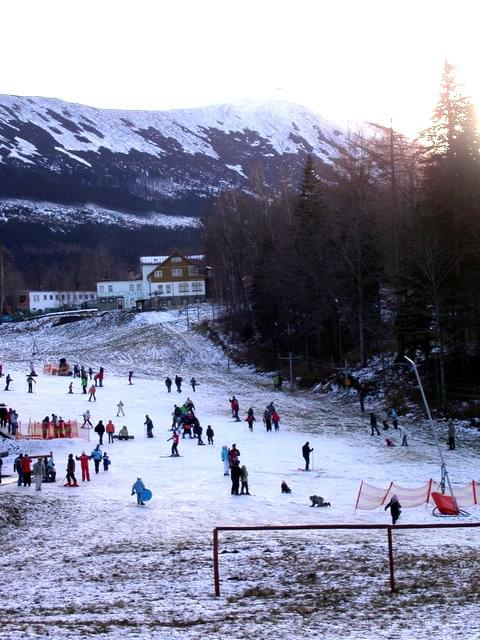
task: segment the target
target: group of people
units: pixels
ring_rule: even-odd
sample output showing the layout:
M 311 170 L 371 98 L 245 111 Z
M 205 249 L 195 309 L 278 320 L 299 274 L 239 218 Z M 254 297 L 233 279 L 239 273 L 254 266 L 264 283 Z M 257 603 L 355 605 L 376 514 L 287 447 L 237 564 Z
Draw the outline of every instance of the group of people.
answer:
M 15 409 L 9 408 L 8 409 L 4 403 L 0 403 L 0 429 L 5 432 L 14 437 L 16 436 L 19 422 L 19 417 L 18 413 Z
M 65 486 L 79 486 L 75 475 L 76 465 L 76 460 L 80 462 L 82 477 L 82 481 L 90 481 L 90 472 L 89 463 L 91 459 L 94 464 L 95 473 L 98 474 L 100 470 L 100 466 L 103 462 L 103 467 L 104 471 L 108 471 L 111 461 L 107 453 L 108 452 L 102 452 L 98 443 L 89 456 L 84 450 L 80 456 L 74 456 L 72 452 L 68 455 L 66 471 L 66 481 Z
M 273 402 L 270 402 L 265 409 L 262 417 L 263 423 L 267 432 L 271 432 L 273 426 L 275 431 L 278 432 L 280 427 L 279 425 L 280 417 L 275 407 Z M 254 410 L 251 406 L 247 412 L 245 420 L 250 431 L 253 431 L 253 426 L 256 421 Z M 236 421 L 240 421 L 238 416 L 239 406 L 238 401 L 235 396 L 229 399 L 232 415 Z
M 17 486 L 30 487 L 32 480 L 32 473 L 35 480 L 36 491 L 40 491 L 43 482 L 55 482 L 56 478 L 56 469 L 52 456 L 40 456 L 32 457 L 25 453 L 21 453 L 15 458 L 13 468 L 18 475 Z
M 178 446 L 180 439 L 180 433 L 183 439 L 197 439 L 197 445 L 202 446 L 206 444 L 203 440 L 203 429 L 198 418 L 195 413 L 195 405 L 188 396 L 184 403 L 180 406 L 175 404 L 172 414 L 172 422 L 171 427 L 172 435 L 167 441 L 172 441 L 171 452 L 171 456 L 176 457 L 180 455 L 178 451 Z M 211 425 L 207 425 L 205 434 L 207 437 L 207 442 L 210 446 L 214 444 L 214 431 Z
M 177 374 L 174 378 L 174 383 L 176 387 L 177 392 L 180 393 L 182 392 L 182 386 L 183 380 L 182 376 Z M 166 375 L 165 381 L 165 385 L 169 394 L 172 388 L 173 383 L 171 377 Z M 190 380 L 190 385 L 192 388 L 193 392 L 195 392 L 198 385 L 198 383 L 193 375 Z
M 403 425 L 399 425 L 398 418 L 398 414 L 394 406 L 387 411 L 386 419 L 382 420 L 382 427 L 383 431 L 387 431 L 391 428 L 388 422 L 389 417 L 392 421 L 392 428 L 398 431 L 402 447 L 408 447 L 408 433 L 406 429 Z M 376 414 L 374 412 L 370 412 L 370 436 L 380 435 L 380 431 L 378 427 L 378 422 Z M 386 436 L 385 441 L 387 447 L 394 447 L 396 443 L 393 437 Z
M 230 448 L 226 445 L 223 446 L 221 452 L 221 458 L 223 465 L 224 475 L 226 476 L 230 475 L 231 481 L 231 495 L 250 495 L 248 481 L 248 471 L 245 465 L 240 465 L 240 452 L 235 443 L 234 442 Z

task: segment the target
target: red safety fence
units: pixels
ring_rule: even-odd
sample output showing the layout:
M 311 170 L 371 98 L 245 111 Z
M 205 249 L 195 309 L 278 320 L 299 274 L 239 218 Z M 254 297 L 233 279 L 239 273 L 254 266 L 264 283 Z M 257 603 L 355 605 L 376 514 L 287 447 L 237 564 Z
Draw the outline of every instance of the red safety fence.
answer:
M 396 495 L 403 508 L 411 508 L 434 503 L 432 497 L 432 493 L 441 491 L 439 483 L 430 479 L 426 484 L 420 487 L 412 488 L 408 488 L 402 487 L 393 482 L 386 488 L 379 488 L 362 481 L 358 493 L 355 509 L 368 510 L 374 510 L 388 503 L 392 495 Z M 453 493 L 459 507 L 464 508 L 473 506 L 478 504 L 479 494 L 479 483 L 473 479 L 471 482 L 465 485 L 458 485 L 453 487 Z
M 29 439 L 48 440 L 58 438 L 79 438 L 88 441 L 90 430 L 79 427 L 77 420 L 60 420 L 55 424 L 49 422 L 48 424 L 38 421 L 29 420 L 27 426 L 19 423 L 16 435 L 16 439 Z

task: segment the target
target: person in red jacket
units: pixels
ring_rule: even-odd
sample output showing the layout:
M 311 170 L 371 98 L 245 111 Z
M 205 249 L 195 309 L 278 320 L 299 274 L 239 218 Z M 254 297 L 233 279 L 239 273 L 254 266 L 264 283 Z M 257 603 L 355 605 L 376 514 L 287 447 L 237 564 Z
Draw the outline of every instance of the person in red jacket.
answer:
M 106 427 L 106 432 L 108 435 L 108 443 L 113 443 L 113 436 L 115 432 L 115 427 L 111 419 L 107 422 Z
M 89 389 L 89 396 L 88 400 L 89 402 L 93 400 L 94 401 L 96 402 L 96 387 L 95 385 L 91 385 Z
M 26 454 L 22 457 L 21 461 L 23 481 L 23 487 L 31 486 L 31 475 L 32 471 L 31 467 L 32 459 Z
M 82 481 L 86 481 L 84 480 L 90 481 L 89 464 L 90 456 L 89 456 L 84 452 L 82 452 L 81 456 L 76 456 L 76 459 L 80 461 L 81 465 L 82 477 Z
M 239 403 L 235 396 L 231 396 L 233 397 L 230 399 L 231 410 L 232 412 L 232 416 L 236 421 L 240 421 L 240 419 L 238 415 L 239 409 Z
M 235 461 L 239 462 L 238 461 L 239 455 L 240 457 L 240 452 L 237 448 L 235 442 L 230 449 L 228 453 L 229 457 L 230 469 Z
M 172 437 L 167 440 L 167 441 L 172 440 L 171 455 L 173 457 L 178 457 L 180 454 L 178 452 L 179 435 L 177 431 L 174 431 Z

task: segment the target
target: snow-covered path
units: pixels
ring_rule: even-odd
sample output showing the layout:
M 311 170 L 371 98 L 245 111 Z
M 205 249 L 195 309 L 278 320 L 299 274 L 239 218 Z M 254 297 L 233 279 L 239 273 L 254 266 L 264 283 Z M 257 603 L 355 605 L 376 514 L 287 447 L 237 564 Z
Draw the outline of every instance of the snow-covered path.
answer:
M 384 512 L 354 512 L 355 499 L 361 479 L 385 488 L 392 479 L 404 486 L 421 486 L 429 477 L 438 478 L 438 461 L 427 430 L 421 425 L 410 425 L 411 449 L 386 449 L 381 438 L 372 437 L 356 404 L 303 392 L 272 393 L 271 376 L 261 376 L 248 367 L 229 366 L 223 354 L 195 331 L 187 331 L 185 317 L 166 312 L 142 314 L 111 313 L 54 328 L 51 319 L 0 327 L 2 361 L 14 379 L 11 392 L 0 392 L 0 400 L 19 410 L 21 420 L 40 419 L 51 412 L 75 419 L 88 407 L 95 423 L 112 418 L 118 428 L 126 423 L 135 440 L 103 446 L 112 459 L 112 467 L 76 489 L 63 488 L 63 482 L 44 486 L 41 493 L 12 484 L 1 489 L 2 504 L 22 510 L 25 524 L 3 528 L 2 636 L 6 638 L 134 638 L 316 638 L 475 638 L 480 632 L 473 612 L 478 604 L 476 585 L 477 529 L 434 533 L 406 532 L 398 533 L 398 580 L 405 588 L 392 598 L 387 589 L 385 534 L 367 532 L 222 534 L 222 598 L 213 597 L 211 533 L 214 526 L 231 524 L 384 523 L 389 520 Z M 76 380 L 74 395 L 67 394 L 68 379 L 39 375 L 34 394 L 27 394 L 25 378 L 34 339 L 37 352 L 35 366 L 41 371 L 43 362 L 65 357 L 72 363 L 106 367 L 105 387 L 98 390 L 96 403 L 88 403 Z M 180 440 L 181 459 L 168 458 L 172 403 L 184 401 L 188 394 L 193 400 L 202 425 L 213 425 L 216 445 L 199 447 L 194 440 Z M 247 465 L 252 496 L 230 496 L 230 479 L 223 476 L 220 449 L 235 442 L 241 452 L 241 463 Z M 458 450 L 447 453 L 453 481 L 461 484 L 477 477 L 478 461 L 473 435 L 465 434 Z M 68 453 L 90 452 L 97 440 L 92 431 L 90 443 L 71 441 L 27 442 L 22 449 L 33 454 L 53 451 L 61 481 Z M 242 418 L 251 405 L 258 416 L 253 433 L 230 417 L 228 398 L 233 392 L 239 398 Z M 281 432 L 266 434 L 261 422 L 262 409 L 273 399 L 281 416 Z M 138 475 L 155 495 L 146 508 L 138 508 L 129 490 Z M 307 439 L 314 448 L 314 472 L 307 474 L 297 469 L 302 466 L 301 447 Z M 402 522 L 433 522 L 431 512 L 423 507 L 402 512 Z M 184 376 L 184 392 L 167 394 L 163 378 L 178 373 Z M 333 503 L 330 509 L 309 509 L 309 494 L 321 494 Z M 145 438 L 145 413 L 154 419 L 154 440 Z M 121 398 L 125 404 L 126 418 L 116 418 L 116 404 Z M 293 494 L 280 495 L 280 481 L 287 480 Z M 200 384 L 195 395 L 187 384 L 193 374 Z M 134 369 L 134 385 L 126 383 L 129 369 Z M 432 555 L 437 574 L 433 580 L 429 566 Z M 12 456 L 5 461 L 4 473 L 11 469 Z

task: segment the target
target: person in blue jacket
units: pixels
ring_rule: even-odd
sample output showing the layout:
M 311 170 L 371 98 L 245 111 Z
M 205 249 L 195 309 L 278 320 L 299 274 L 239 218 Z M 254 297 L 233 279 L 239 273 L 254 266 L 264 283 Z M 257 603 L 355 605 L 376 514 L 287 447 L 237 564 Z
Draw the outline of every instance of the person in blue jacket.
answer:
M 138 477 L 135 483 L 133 484 L 131 493 L 132 497 L 136 492 L 137 498 L 137 504 L 140 505 L 144 506 L 145 504 L 142 499 L 142 495 L 145 490 L 145 486 L 142 480 Z
M 95 473 L 99 474 L 100 462 L 102 461 L 103 455 L 101 450 L 100 449 L 100 445 L 97 445 L 93 451 L 91 453 L 90 457 L 94 462 L 95 469 Z
M 105 453 L 104 451 L 102 461 L 103 459 L 103 465 L 104 471 L 108 471 L 109 466 L 111 463 L 111 461 L 106 451 Z

